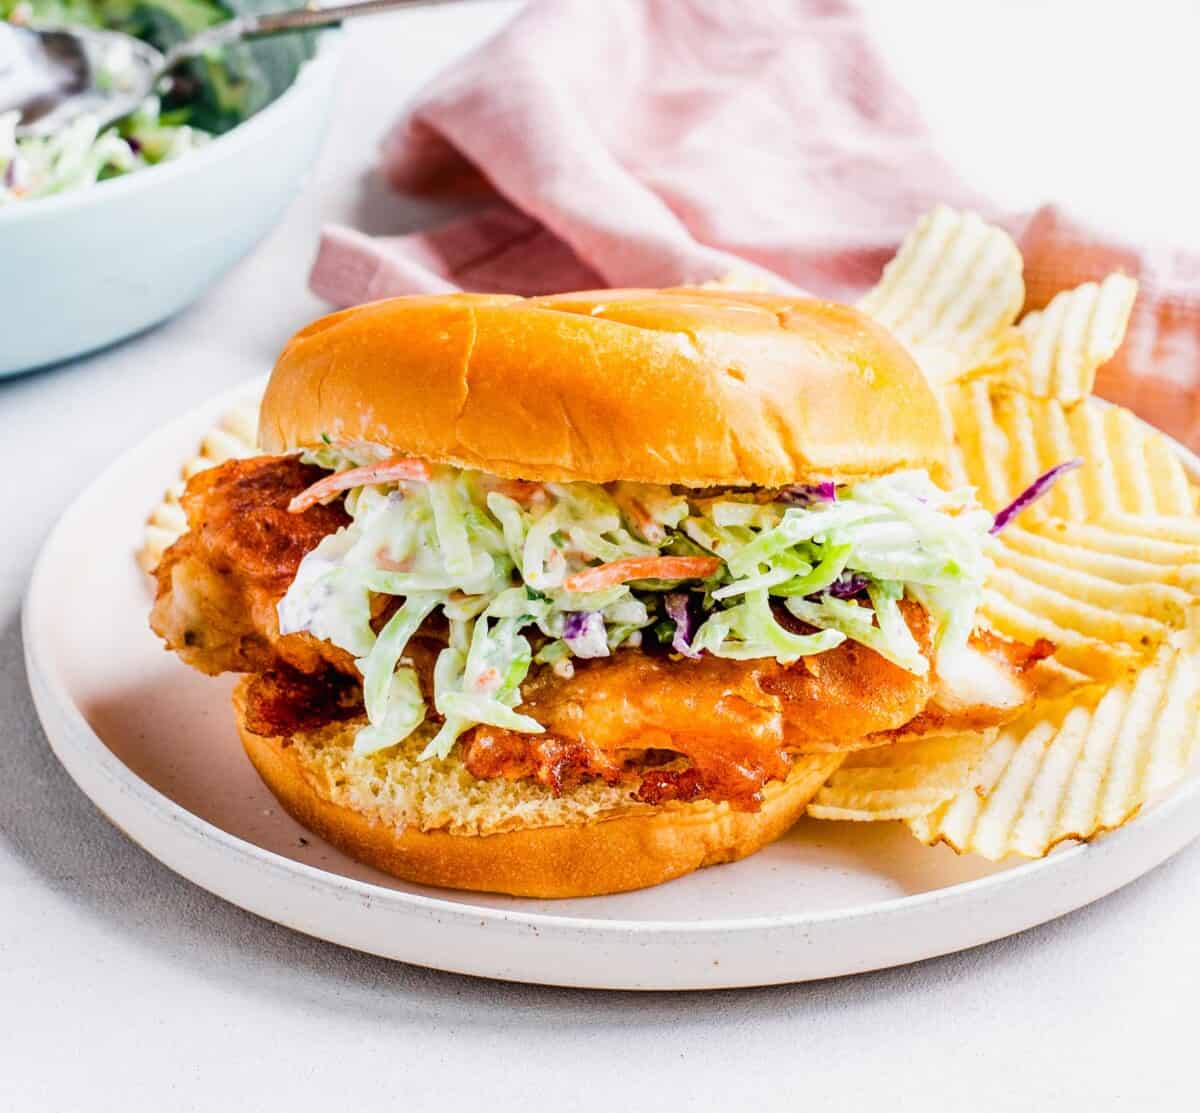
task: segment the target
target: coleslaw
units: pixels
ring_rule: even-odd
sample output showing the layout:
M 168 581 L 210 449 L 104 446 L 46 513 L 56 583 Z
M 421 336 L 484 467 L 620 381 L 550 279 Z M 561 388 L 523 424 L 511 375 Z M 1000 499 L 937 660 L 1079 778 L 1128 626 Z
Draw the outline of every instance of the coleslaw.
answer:
M 20 116 L 16 111 L 0 114 L 0 206 L 22 200 L 48 196 L 70 189 L 87 187 L 104 180 L 182 156 L 209 141 L 210 135 L 185 124 L 172 123 L 172 116 L 162 114 L 158 98 L 152 96 L 136 112 L 117 126 L 100 131 L 95 115 L 83 114 L 62 130 L 48 137 L 17 139 L 15 131 Z
M 192 60 L 178 67 L 159 89 L 162 97 L 151 97 L 117 126 L 100 130 L 96 116 L 84 116 L 52 137 L 15 139 L 16 113 L 0 113 L 0 206 L 79 189 L 185 155 L 247 119 L 281 94 L 292 82 L 302 63 L 312 55 L 315 41 L 311 33 L 300 33 L 269 40 L 227 47 Z M 138 37 L 165 51 L 180 41 L 231 16 L 289 6 L 289 0 L 89 0 L 0 0 L 0 20 L 56 26 L 83 26 L 119 30 Z M 105 59 L 97 84 L 122 85 L 133 59 L 114 49 Z
M 402 741 L 430 713 L 405 647 L 427 618 L 439 613 L 448 624 L 448 642 L 436 659 L 431 696 L 442 723 L 423 756 L 445 756 L 462 733 L 478 723 L 530 734 L 542 725 L 519 710 L 522 683 L 535 663 L 569 676 L 576 662 L 653 642 L 685 657 L 771 658 L 785 665 L 853 639 L 902 668 L 924 676 L 940 656 L 965 649 L 990 565 L 984 550 L 994 517 L 976 504 L 973 489 L 942 490 L 922 471 L 907 471 L 848 485 L 699 492 L 644 485 L 508 481 L 478 472 L 391 459 L 383 449 L 338 450 L 330 445 L 305 458 L 337 473 L 309 490 L 329 499 L 345 488 L 350 524 L 322 541 L 305 559 L 278 608 L 281 633 L 309 632 L 352 653 L 363 676 L 367 725 L 357 735 L 355 750 L 367 754 Z M 914 638 L 899 606 L 905 597 L 920 603 L 931 617 L 932 662 Z M 381 630 L 374 631 L 372 603 L 383 595 L 399 604 Z M 301 495 L 297 511 L 315 501 Z

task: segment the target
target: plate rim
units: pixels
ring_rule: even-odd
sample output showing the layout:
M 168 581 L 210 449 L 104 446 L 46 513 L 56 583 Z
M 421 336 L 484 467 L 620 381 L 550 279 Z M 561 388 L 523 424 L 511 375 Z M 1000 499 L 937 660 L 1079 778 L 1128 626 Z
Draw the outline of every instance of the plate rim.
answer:
M 37 712 L 52 749 L 70 777 L 113 824 L 177 874 L 222 898 L 269 919 L 277 919 L 198 879 L 131 835 L 122 821 L 97 799 L 98 794 L 75 767 L 78 760 L 105 777 L 112 789 L 132 795 L 133 803 L 158 821 L 171 823 L 194 843 L 217 848 L 250 868 L 264 869 L 339 901 L 353 900 L 387 904 L 397 911 L 443 922 L 450 918 L 462 926 L 492 924 L 514 931 L 628 940 L 672 946 L 757 934 L 895 918 L 941 907 L 975 903 L 1050 874 L 1065 873 L 1087 861 L 1089 868 L 1101 869 L 1129 843 L 1165 826 L 1183 809 L 1195 808 L 1200 790 L 1200 773 L 1194 772 L 1125 827 L 993 874 L 939 888 L 833 909 L 697 921 L 601 918 L 575 914 L 562 915 L 481 905 L 385 887 L 292 859 L 229 832 L 183 807 L 128 767 L 90 726 L 59 672 L 50 646 L 39 632 L 43 608 L 49 605 L 48 568 L 55 551 L 94 491 L 134 457 L 163 442 L 176 442 L 204 416 L 215 419 L 264 380 L 258 377 L 220 393 L 179 415 L 118 455 L 72 498 L 39 549 L 21 608 L 21 629 L 27 677 Z M 1200 834 L 1200 814 L 1194 828 L 1165 853 L 1153 852 L 1151 861 L 1090 896 L 1055 912 L 1037 908 L 1021 928 L 1001 930 L 957 947 L 915 954 L 908 962 L 1013 934 L 1096 900 L 1153 868 Z M 1200 459 L 1172 440 L 1194 474 L 1200 474 Z M 275 920 L 324 939 L 331 936 L 297 925 L 293 920 Z M 713 982 L 711 986 L 769 984 L 764 980 Z M 362 950 L 370 949 L 333 937 L 332 942 Z M 61 724 L 69 736 L 66 741 L 50 724 Z M 554 984 L 594 984 L 571 981 Z

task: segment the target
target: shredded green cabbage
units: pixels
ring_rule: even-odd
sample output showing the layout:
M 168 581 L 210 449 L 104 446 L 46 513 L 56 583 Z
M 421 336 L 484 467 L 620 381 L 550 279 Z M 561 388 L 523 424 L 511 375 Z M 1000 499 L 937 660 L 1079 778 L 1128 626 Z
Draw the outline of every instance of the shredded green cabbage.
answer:
M 351 524 L 325 539 L 306 557 L 278 609 L 282 633 L 308 631 L 353 653 L 363 677 L 367 723 L 355 742 L 359 752 L 373 752 L 404 740 L 428 715 L 415 670 L 405 654 L 410 638 L 438 611 L 448 625 L 448 643 L 435 660 L 432 701 L 443 723 L 424 753 L 444 757 L 464 731 L 479 723 L 528 734 L 542 731 L 541 723 L 519 711 L 522 683 L 535 662 L 570 676 L 574 659 L 602 656 L 650 637 L 669 646 L 677 631 L 664 603 L 665 592 L 690 588 L 700 620 L 689 641 L 693 650 L 731 659 L 773 658 L 784 665 L 853 639 L 911 672 L 924 675 L 931 667 L 899 608 L 905 596 L 924 606 L 933 622 L 935 655 L 961 651 L 972 629 L 989 565 L 983 549 L 993 518 L 975 503 L 972 490 L 943 491 L 923 472 L 909 471 L 838 488 L 835 500 L 752 490 L 710 496 L 632 484 L 510 484 L 480 472 L 438 467 L 429 481 L 359 487 L 345 497 Z M 704 581 L 643 580 L 580 593 L 565 586 L 572 573 L 633 557 L 718 556 L 720 568 Z M 378 460 L 380 452 L 366 447 L 352 453 L 324 445 L 308 459 L 339 470 Z M 372 624 L 372 603 L 384 595 L 399 603 L 377 634 Z M 788 614 L 814 630 L 801 634 L 779 621 Z
M 83 114 L 61 130 L 47 137 L 17 138 L 15 132 L 21 115 L 15 111 L 0 114 L 0 206 L 20 200 L 38 198 L 92 185 L 97 182 L 178 157 L 208 142 L 211 136 L 188 125 L 169 123 L 161 111 L 157 97 L 150 97 L 137 111 L 118 125 L 100 131 L 96 115 Z

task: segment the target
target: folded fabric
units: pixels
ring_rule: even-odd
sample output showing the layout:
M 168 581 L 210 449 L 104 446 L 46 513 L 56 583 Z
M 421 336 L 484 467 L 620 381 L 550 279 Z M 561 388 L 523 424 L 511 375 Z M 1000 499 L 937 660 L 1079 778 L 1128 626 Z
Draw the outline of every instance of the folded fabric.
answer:
M 309 282 L 316 293 L 339 307 L 398 294 L 462 289 L 533 294 L 600 286 L 664 286 L 698 282 L 734 271 L 837 300 L 852 300 L 868 288 L 917 216 L 939 202 L 997 217 L 993 206 L 963 183 L 937 149 L 911 98 L 888 71 L 857 12 L 842 0 L 767 0 L 747 5 L 704 0 L 541 0 L 526 7 L 499 35 L 451 68 L 426 89 L 383 143 L 382 171 L 394 188 L 408 193 L 465 198 L 477 206 L 467 216 L 414 236 L 374 237 L 340 227 L 326 228 Z M 1025 253 L 1029 309 L 1040 307 L 1057 291 L 1119 268 L 1141 279 L 1142 292 L 1125 348 L 1100 376 L 1099 391 L 1200 447 L 1200 260 L 1108 243 L 1050 207 L 1028 217 L 1007 218 Z

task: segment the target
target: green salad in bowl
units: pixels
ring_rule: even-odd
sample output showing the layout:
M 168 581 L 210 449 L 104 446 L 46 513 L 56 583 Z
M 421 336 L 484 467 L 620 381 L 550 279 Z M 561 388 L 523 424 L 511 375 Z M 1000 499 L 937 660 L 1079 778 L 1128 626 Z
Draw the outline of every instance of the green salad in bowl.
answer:
M 16 138 L 17 112 L 0 113 L 0 206 L 81 188 L 187 154 L 248 118 L 278 96 L 292 81 L 301 63 L 312 54 L 312 36 L 296 34 L 265 43 L 224 49 L 181 66 L 165 83 L 158 96 L 148 98 L 137 111 L 117 125 L 100 130 L 98 119 L 87 114 L 50 138 Z M 285 5 L 273 0 L 85 0 L 0 0 L 0 18 L 15 23 L 106 28 L 134 35 L 162 50 L 232 16 Z M 96 78 L 101 82 L 120 82 L 122 59 L 112 58 Z

